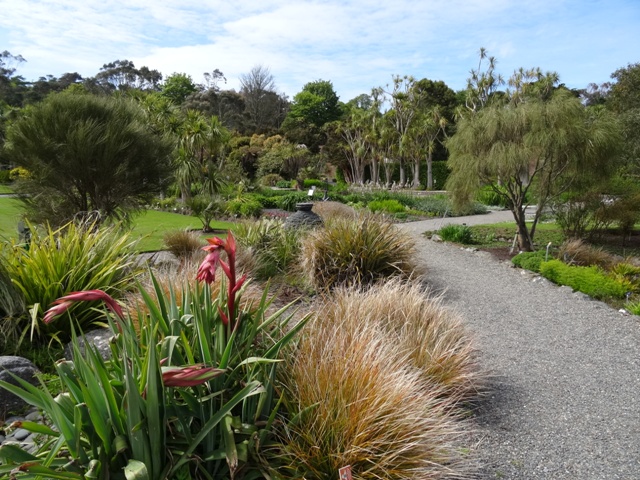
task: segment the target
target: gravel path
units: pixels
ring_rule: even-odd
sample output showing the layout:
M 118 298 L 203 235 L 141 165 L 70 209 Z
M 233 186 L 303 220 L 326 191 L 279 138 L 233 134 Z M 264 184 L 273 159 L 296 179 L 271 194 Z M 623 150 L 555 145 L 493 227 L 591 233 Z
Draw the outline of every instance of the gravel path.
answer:
M 445 303 L 462 313 L 475 337 L 482 365 L 490 372 L 490 390 L 477 412 L 479 439 L 478 456 L 482 466 L 479 478 L 488 479 L 640 479 L 640 321 L 638 317 L 625 315 L 566 287 L 559 287 L 537 276 L 515 269 L 483 252 L 475 252 L 417 237 L 419 253 L 427 268 L 427 280 L 436 291 L 444 292 Z M 435 227 L 425 222 L 399 225 L 404 229 L 415 234 Z M 479 216 L 478 223 L 489 223 L 491 216 Z

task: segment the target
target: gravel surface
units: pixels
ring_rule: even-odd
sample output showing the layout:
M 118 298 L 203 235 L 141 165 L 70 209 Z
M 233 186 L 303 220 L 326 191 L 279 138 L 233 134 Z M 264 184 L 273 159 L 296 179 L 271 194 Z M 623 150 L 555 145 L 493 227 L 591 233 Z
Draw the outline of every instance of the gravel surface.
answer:
M 541 278 L 494 259 L 487 253 L 469 251 L 453 245 L 437 243 L 417 235 L 418 252 L 427 267 L 427 280 L 436 292 L 444 292 L 445 303 L 462 314 L 475 336 L 481 363 L 490 374 L 489 391 L 476 412 L 479 440 L 477 455 L 482 466 L 478 478 L 527 479 L 640 479 L 640 317 L 623 314 L 568 287 L 559 287 Z M 437 228 L 424 221 L 399 225 L 413 234 Z M 478 216 L 477 223 L 489 223 L 497 217 Z

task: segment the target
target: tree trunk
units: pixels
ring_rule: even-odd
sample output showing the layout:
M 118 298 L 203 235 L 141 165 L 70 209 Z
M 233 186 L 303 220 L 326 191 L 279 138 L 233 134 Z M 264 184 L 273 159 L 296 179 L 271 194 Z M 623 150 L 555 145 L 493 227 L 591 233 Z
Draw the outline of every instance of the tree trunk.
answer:
M 432 153 L 430 150 L 427 156 L 427 190 L 432 190 L 433 188 L 433 184 L 432 163 Z
M 520 206 L 515 206 L 512 210 L 513 215 L 517 225 L 518 230 L 517 234 L 518 246 L 520 251 L 527 252 L 533 251 L 533 246 L 530 234 L 528 229 L 526 223 L 525 209 Z
M 400 159 L 399 165 L 400 173 L 399 187 L 403 188 L 406 182 L 406 177 L 404 164 L 404 160 Z
M 419 156 L 414 162 L 412 187 L 415 188 L 419 188 L 420 186 L 420 161 Z

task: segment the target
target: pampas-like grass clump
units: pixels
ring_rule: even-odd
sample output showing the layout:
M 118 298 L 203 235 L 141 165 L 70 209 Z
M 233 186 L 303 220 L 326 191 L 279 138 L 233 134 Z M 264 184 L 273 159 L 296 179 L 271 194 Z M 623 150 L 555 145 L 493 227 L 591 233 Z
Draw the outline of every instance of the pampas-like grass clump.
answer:
M 325 227 L 310 233 L 303 243 L 301 255 L 301 266 L 312 285 L 321 290 L 329 290 L 338 286 L 364 285 L 371 284 L 381 279 L 396 276 L 409 277 L 415 269 L 414 258 L 414 242 L 410 235 L 397 229 L 393 224 L 377 215 L 369 214 L 360 214 L 355 219 L 343 218 L 335 218 L 325 223 Z
M 459 402 L 472 399 L 477 393 L 480 375 L 473 357 L 473 349 L 458 316 L 442 307 L 439 299 L 429 299 L 422 288 L 397 281 L 391 281 L 366 290 L 343 288 L 335 290 L 316 310 L 316 317 L 305 329 L 297 351 L 288 357 L 287 378 L 283 379 L 292 397 L 289 412 L 295 415 L 282 437 L 282 457 L 290 478 L 325 479 L 337 478 L 337 469 L 351 464 L 355 479 L 421 479 L 464 478 L 473 471 L 472 461 L 463 454 L 468 427 Z
M 579 266 L 597 266 L 607 270 L 611 268 L 617 261 L 616 257 L 600 248 L 591 246 L 579 239 L 571 239 L 560 246 L 558 253 L 558 258 L 568 264 Z
M 205 244 L 201 237 L 200 232 L 196 232 L 187 230 L 173 230 L 165 233 L 163 237 L 163 242 L 167 250 L 168 250 L 177 258 L 181 260 L 187 260 L 201 251 L 201 249 Z
M 324 202 L 315 202 L 313 206 L 313 212 L 320 216 L 325 222 L 338 218 L 355 219 L 357 215 L 356 210 L 352 207 L 340 202 L 334 201 L 328 201 Z

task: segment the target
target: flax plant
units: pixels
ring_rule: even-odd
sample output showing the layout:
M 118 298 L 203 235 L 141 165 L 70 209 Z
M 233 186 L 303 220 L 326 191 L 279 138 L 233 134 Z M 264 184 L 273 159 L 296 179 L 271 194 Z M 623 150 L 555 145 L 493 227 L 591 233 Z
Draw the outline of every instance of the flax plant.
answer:
M 248 280 L 235 274 L 235 240 L 230 232 L 226 241 L 215 237 L 206 248 L 208 254 L 198 271 L 199 284 L 170 287 L 168 294 L 151 274 L 152 292 L 140 287 L 147 314 L 138 311 L 137 327 L 122 311 L 119 304 L 104 292 L 77 292 L 58 300 L 46 316 L 47 321 L 66 314 L 75 300 L 102 300 L 109 310 L 108 321 L 115 336 L 112 346 L 112 360 L 104 361 L 91 347 L 82 355 L 74 335 L 74 359 L 56 364 L 65 391 L 56 398 L 22 381 L 18 387 L 2 382 L 1 386 L 43 409 L 56 428 L 41 432 L 49 438 L 38 452 L 31 454 L 14 447 L 0 447 L 0 475 L 19 477 L 126 479 L 157 480 L 168 478 L 214 479 L 223 478 L 263 478 L 265 469 L 262 451 L 268 440 L 281 399 L 275 377 L 280 353 L 304 325 L 306 320 L 288 328 L 287 306 L 268 316 L 266 311 L 270 303 L 266 289 L 256 307 L 244 308 L 240 298 Z M 34 432 L 42 427 L 24 421 L 21 427 Z M 224 280 L 219 280 L 218 267 L 224 272 Z

